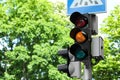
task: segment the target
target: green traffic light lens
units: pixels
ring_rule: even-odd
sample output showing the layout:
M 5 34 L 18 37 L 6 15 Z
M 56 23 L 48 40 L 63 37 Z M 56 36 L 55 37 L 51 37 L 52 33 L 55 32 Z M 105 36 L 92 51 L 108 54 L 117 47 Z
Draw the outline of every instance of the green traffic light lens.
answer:
M 73 44 L 70 48 L 70 53 L 74 55 L 76 59 L 81 61 L 85 59 L 88 55 L 86 51 L 83 49 L 81 47 L 78 43 Z
M 85 52 L 81 50 L 76 50 L 75 55 L 79 60 L 80 58 L 80 60 L 85 58 L 86 56 Z

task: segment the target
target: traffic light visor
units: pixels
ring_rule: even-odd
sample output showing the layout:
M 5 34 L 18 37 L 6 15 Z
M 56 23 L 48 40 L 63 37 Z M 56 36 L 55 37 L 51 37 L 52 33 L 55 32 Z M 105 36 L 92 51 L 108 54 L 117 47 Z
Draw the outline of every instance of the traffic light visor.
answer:
M 72 13 L 72 15 L 70 17 L 70 21 L 74 24 L 75 24 L 76 27 L 80 27 L 80 28 L 84 27 L 88 24 L 88 20 L 87 17 L 86 17 L 78 12 L 76 12 Z

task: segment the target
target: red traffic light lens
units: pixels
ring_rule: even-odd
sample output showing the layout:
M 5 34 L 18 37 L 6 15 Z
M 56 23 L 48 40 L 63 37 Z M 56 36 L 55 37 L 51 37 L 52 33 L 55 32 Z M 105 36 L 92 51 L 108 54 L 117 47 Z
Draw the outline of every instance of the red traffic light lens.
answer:
M 73 12 L 75 13 L 72 13 L 70 17 L 70 21 L 74 24 L 76 25 L 74 26 L 81 28 L 85 27 L 88 23 L 88 19 L 85 15 L 78 12 Z
M 75 26 L 76 24 L 76 26 L 81 28 L 85 26 L 86 26 L 87 23 L 88 22 L 82 19 L 80 20 L 76 20 Z

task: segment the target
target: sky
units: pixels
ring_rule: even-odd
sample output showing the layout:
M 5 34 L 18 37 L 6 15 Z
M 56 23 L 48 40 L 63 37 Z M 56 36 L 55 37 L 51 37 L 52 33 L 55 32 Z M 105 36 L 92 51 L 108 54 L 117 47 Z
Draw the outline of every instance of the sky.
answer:
M 120 5 L 120 0 L 107 0 L 107 2 L 106 6 L 107 12 L 105 13 L 101 13 L 97 14 L 98 18 L 98 24 L 99 28 L 101 23 L 102 25 L 102 22 L 104 19 L 105 18 L 109 15 L 111 10 L 113 10 L 116 5 Z

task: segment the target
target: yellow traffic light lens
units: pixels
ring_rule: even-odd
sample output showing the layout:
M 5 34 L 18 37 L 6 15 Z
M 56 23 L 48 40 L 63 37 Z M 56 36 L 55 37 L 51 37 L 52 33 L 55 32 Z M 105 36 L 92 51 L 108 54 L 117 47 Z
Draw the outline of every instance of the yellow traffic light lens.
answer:
M 86 37 L 83 33 L 82 31 L 81 31 L 77 33 L 75 38 L 77 42 L 82 43 L 85 41 L 86 41 Z

